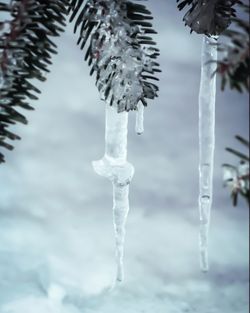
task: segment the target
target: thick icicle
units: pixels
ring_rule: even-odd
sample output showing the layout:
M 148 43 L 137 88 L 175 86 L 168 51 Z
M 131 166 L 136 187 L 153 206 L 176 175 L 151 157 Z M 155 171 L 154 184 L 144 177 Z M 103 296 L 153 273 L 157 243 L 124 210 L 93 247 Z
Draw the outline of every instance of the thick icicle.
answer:
M 117 109 L 106 104 L 106 120 L 105 143 L 105 155 L 100 161 L 93 161 L 93 166 L 96 173 L 111 180 L 113 187 L 113 216 L 115 232 L 117 265 L 117 274 L 116 281 L 123 281 L 123 253 L 124 249 L 125 227 L 126 222 L 129 209 L 129 185 L 132 179 L 134 172 L 134 168 L 131 164 L 127 162 L 127 135 L 128 113 L 126 112 L 117 113 Z
M 90 74 L 96 73 L 96 85 L 100 93 L 101 99 L 106 102 L 106 135 L 105 155 L 101 160 L 93 162 L 94 170 L 100 175 L 110 179 L 113 185 L 113 207 L 118 269 L 117 270 L 117 281 L 121 281 L 123 277 L 123 248 L 125 232 L 125 225 L 129 208 L 128 196 L 129 192 L 129 185 L 135 172 L 133 166 L 127 162 L 127 133 L 128 111 L 137 109 L 136 130 L 140 135 L 143 131 L 143 105 L 147 106 L 147 99 L 154 99 L 158 93 L 158 87 L 153 81 L 158 80 L 155 74 L 160 72 L 157 60 L 160 52 L 150 35 L 156 33 L 151 24 L 152 14 L 143 4 L 127 0 L 104 0 L 96 0 L 80 1 L 70 0 L 70 9 L 72 13 L 70 20 L 75 19 L 75 32 L 78 28 L 80 32 L 78 43 L 82 48 L 89 43 L 85 58 L 91 67 Z
M 201 78 L 199 98 L 199 147 L 200 145 L 199 154 L 199 201 L 200 223 L 200 233 L 199 237 L 200 251 L 200 264 L 202 271 L 208 271 L 209 266 L 208 261 L 208 236 L 210 220 L 210 214 L 212 202 L 212 192 L 213 172 L 214 156 L 215 134 L 215 111 L 216 89 L 216 62 L 210 62 L 217 60 L 217 53 L 216 38 L 209 37 L 204 36 L 202 47 L 201 70 Z
M 144 131 L 144 105 L 142 103 L 138 103 L 137 108 L 136 117 L 136 121 L 135 130 L 138 135 L 141 135 Z

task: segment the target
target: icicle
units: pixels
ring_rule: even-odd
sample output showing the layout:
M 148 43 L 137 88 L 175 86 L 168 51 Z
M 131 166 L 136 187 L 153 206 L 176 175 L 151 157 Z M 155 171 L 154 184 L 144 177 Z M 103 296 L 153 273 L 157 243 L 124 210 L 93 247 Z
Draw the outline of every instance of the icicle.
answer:
M 127 162 L 127 134 L 128 114 L 129 110 L 138 110 L 136 121 L 136 130 L 139 135 L 143 132 L 143 105 L 138 103 L 142 100 L 144 105 L 147 105 L 147 99 L 153 99 L 157 97 L 158 87 L 152 80 L 159 80 L 154 75 L 159 72 L 159 64 L 155 61 L 159 55 L 159 51 L 150 35 L 156 33 L 149 22 L 152 18 L 151 12 L 143 5 L 136 4 L 128 0 L 120 1 L 105 0 L 81 1 L 82 5 L 75 0 L 71 7 L 71 21 L 76 17 L 75 29 L 81 29 L 78 42 L 82 49 L 88 41 L 90 43 L 86 55 L 86 59 L 91 67 L 91 74 L 96 73 L 96 84 L 102 98 L 106 103 L 106 112 L 105 155 L 101 160 L 93 162 L 94 170 L 100 175 L 110 179 L 113 185 L 114 213 L 114 221 L 116 240 L 116 250 L 118 267 L 117 272 L 117 281 L 121 281 L 123 277 L 123 248 L 125 232 L 125 224 L 129 209 L 129 204 L 128 200 L 129 188 L 134 172 L 133 166 Z
M 126 112 L 117 113 L 117 108 L 106 105 L 106 120 L 105 143 L 105 155 L 100 161 L 93 161 L 93 166 L 96 173 L 111 180 L 113 187 L 113 216 L 115 232 L 117 265 L 117 274 L 116 281 L 122 281 L 124 276 L 123 269 L 123 262 L 125 230 L 125 226 L 129 209 L 129 185 L 132 179 L 134 172 L 134 168 L 131 164 L 127 162 L 127 135 L 128 113 Z
M 210 62 L 217 60 L 217 53 L 216 38 L 209 38 L 204 36 L 202 47 L 201 70 L 201 78 L 199 98 L 199 143 L 200 147 L 199 154 L 199 176 L 200 180 L 199 193 L 200 230 L 199 242 L 200 246 L 200 264 L 202 271 L 207 272 L 209 267 L 208 260 L 208 236 L 210 220 L 210 214 L 212 202 L 212 188 L 213 172 L 214 156 L 215 134 L 215 109 L 216 87 L 216 77 L 215 73 L 216 67 L 216 62 Z
M 136 121 L 135 130 L 138 135 L 141 135 L 144 131 L 144 105 L 142 103 L 138 103 L 136 114 Z
M 124 276 L 123 263 L 124 248 L 125 230 L 125 226 L 129 209 L 129 202 L 128 198 L 129 192 L 129 182 L 124 184 L 119 185 L 113 181 L 113 214 L 115 233 L 116 247 L 117 269 L 117 281 L 123 281 Z

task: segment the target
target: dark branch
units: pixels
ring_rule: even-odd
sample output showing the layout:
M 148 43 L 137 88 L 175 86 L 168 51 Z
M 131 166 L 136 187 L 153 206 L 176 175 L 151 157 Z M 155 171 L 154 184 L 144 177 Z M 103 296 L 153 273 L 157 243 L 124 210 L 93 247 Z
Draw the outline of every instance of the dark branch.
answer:
M 191 28 L 191 32 L 194 31 L 199 34 L 204 34 L 209 36 L 214 35 L 218 35 L 222 33 L 230 24 L 232 19 L 235 15 L 235 11 L 233 5 L 239 0 L 177 0 L 177 2 L 180 2 L 178 6 L 179 10 L 181 10 L 187 6 L 189 6 L 189 8 L 183 19 L 186 25 L 187 25 Z
M 8 130 L 9 126 L 18 122 L 28 124 L 25 116 L 18 111 L 21 109 L 33 110 L 33 108 L 28 104 L 28 100 L 35 100 L 39 91 L 33 84 L 33 79 L 37 79 L 41 81 L 46 81 L 45 73 L 49 72 L 48 67 L 51 63 L 52 54 L 56 53 L 56 46 L 49 38 L 58 36 L 63 31 L 65 24 L 65 18 L 68 0 L 14 0 L 8 5 L 4 3 L 0 2 L 0 13 L 3 13 L 9 17 L 0 23 L 0 29 L 0 129 L 0 146 L 9 149 L 13 149 L 13 146 L 7 141 L 20 139 L 20 137 Z M 4 156 L 0 151 L 0 163 L 4 161 Z
M 147 104 L 146 99 L 152 99 L 157 96 L 158 87 L 150 81 L 155 79 L 154 74 L 160 71 L 159 65 L 155 60 L 159 55 L 159 51 L 155 46 L 156 44 L 150 35 L 156 33 L 151 24 L 152 17 L 151 13 L 144 5 L 135 3 L 125 0 L 108 0 L 104 1 L 100 0 L 83 1 L 72 0 L 70 4 L 70 10 L 71 14 L 70 21 L 75 21 L 74 31 L 79 30 L 80 35 L 78 40 L 81 50 L 85 47 L 87 42 L 89 42 L 86 52 L 85 59 L 91 67 L 90 74 L 96 73 L 96 84 L 101 94 L 102 100 L 106 100 L 110 105 L 116 105 L 119 112 L 137 109 L 137 105 L 140 100 L 146 106 Z M 151 75 L 144 75 L 150 73 Z

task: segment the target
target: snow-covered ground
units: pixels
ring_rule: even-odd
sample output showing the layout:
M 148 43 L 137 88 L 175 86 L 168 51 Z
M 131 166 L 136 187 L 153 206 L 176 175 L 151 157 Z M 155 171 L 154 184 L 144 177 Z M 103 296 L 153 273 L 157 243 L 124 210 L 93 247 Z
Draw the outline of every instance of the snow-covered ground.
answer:
M 248 209 L 242 200 L 236 209 L 232 207 L 227 190 L 222 188 L 221 175 L 221 163 L 238 161 L 223 150 L 225 146 L 241 148 L 233 138 L 235 134 L 246 135 L 248 131 L 248 120 L 247 97 L 231 92 L 219 93 L 217 97 L 215 176 L 210 241 L 210 272 L 204 274 L 199 271 L 198 246 L 198 107 L 201 37 L 188 34 L 173 4 L 161 0 L 156 3 L 148 2 L 156 17 L 155 26 L 159 31 L 157 38 L 162 54 L 160 60 L 162 67 L 160 97 L 145 110 L 145 135 L 137 136 L 134 132 L 135 115 L 130 113 L 129 148 L 128 160 L 134 164 L 136 171 L 130 190 L 130 213 L 128 218 L 125 253 L 125 282 L 115 289 L 111 289 L 115 275 L 114 239 L 112 220 L 112 186 L 107 180 L 96 175 L 91 166 L 91 161 L 102 157 L 104 149 L 104 105 L 99 99 L 93 80 L 88 75 L 89 70 L 83 60 L 83 55 L 76 46 L 70 28 L 59 41 L 59 54 L 56 58 L 47 82 L 41 86 L 43 92 L 36 104 L 37 110 L 28 114 L 30 124 L 26 127 L 18 126 L 18 132 L 22 137 L 14 152 L 6 153 L 6 163 L 0 167 L 0 313 L 245 313 L 248 309 L 248 270 L 249 240 Z

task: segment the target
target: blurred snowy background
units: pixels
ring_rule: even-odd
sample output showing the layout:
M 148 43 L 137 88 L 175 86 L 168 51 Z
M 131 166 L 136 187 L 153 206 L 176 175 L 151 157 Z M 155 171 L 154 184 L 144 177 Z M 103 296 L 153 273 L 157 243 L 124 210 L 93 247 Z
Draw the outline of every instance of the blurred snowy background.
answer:
M 42 94 L 39 101 L 35 103 L 36 111 L 28 114 L 30 124 L 26 127 L 18 126 L 18 132 L 23 140 L 16 144 L 15 151 L 6 154 L 6 164 L 0 166 L 0 313 L 7 313 L 223 313 L 246 313 L 248 309 L 248 242 L 249 238 L 248 209 L 244 201 L 240 201 L 238 207 L 233 208 L 229 196 L 229 190 L 223 189 L 221 163 L 226 162 L 237 163 L 237 159 L 223 150 L 227 146 L 242 149 L 233 138 L 236 133 L 246 137 L 248 130 L 248 115 L 247 96 L 228 91 L 224 93 L 218 92 L 216 119 L 216 143 L 214 193 L 210 240 L 210 272 L 206 274 L 200 273 L 198 259 L 198 101 L 200 66 L 201 37 L 194 34 L 190 37 L 188 29 L 184 27 L 174 1 L 159 0 L 148 3 L 155 17 L 154 24 L 159 33 L 156 38 L 161 51 L 160 61 L 162 69 L 159 98 L 150 104 L 145 113 L 145 134 L 138 137 L 134 132 L 135 115 L 130 112 L 129 149 L 128 159 L 136 169 L 130 192 L 130 214 L 128 220 L 125 253 L 125 283 L 111 292 L 107 289 L 112 285 L 116 270 L 115 264 L 112 216 L 112 188 L 110 182 L 94 174 L 90 162 L 101 157 L 104 151 L 104 108 L 94 84 L 94 78 L 89 77 L 89 69 L 83 59 L 84 55 L 76 46 L 76 38 L 72 33 L 72 27 L 58 40 L 59 54 L 55 59 L 47 82 L 41 86 Z

